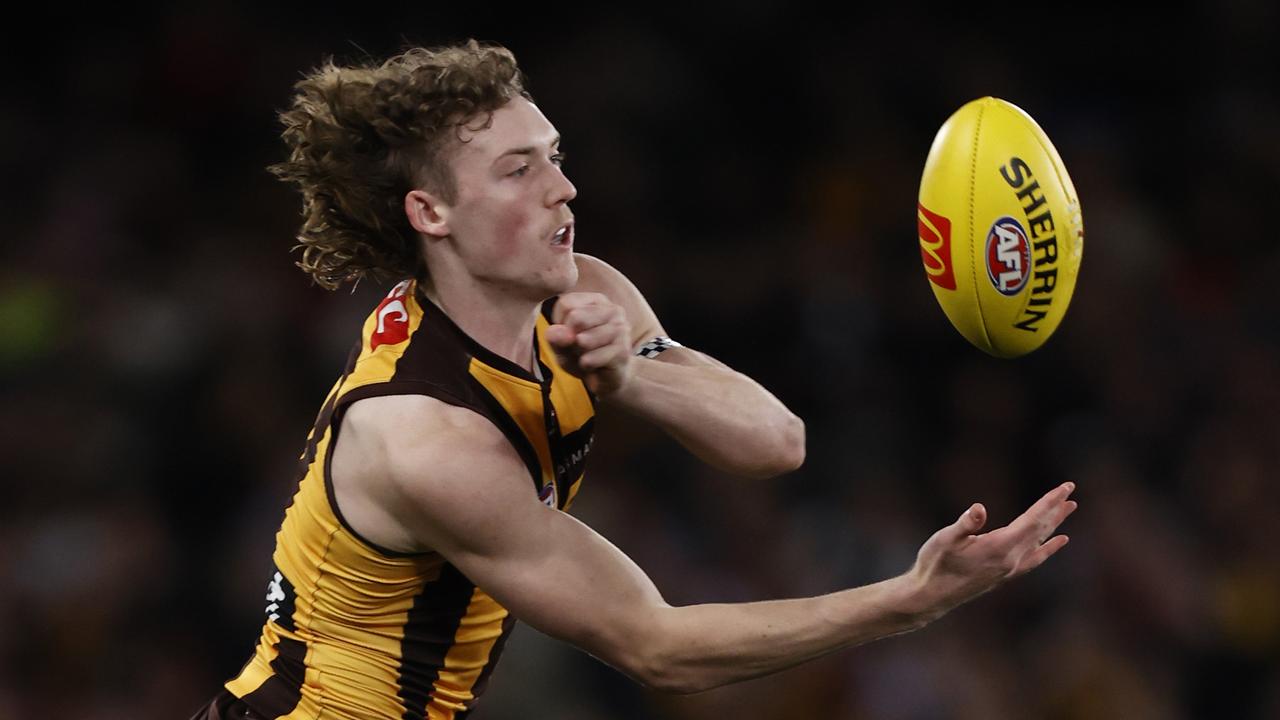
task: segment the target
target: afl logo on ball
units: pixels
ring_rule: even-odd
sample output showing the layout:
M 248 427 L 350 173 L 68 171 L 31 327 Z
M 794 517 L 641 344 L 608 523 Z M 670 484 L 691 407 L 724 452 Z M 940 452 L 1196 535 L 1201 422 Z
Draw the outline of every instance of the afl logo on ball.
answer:
M 1004 216 L 994 222 L 987 235 L 986 252 L 987 267 L 989 279 L 997 290 L 1004 295 L 1011 296 L 1016 295 L 1026 286 L 1031 268 L 1030 244 L 1025 231 L 1013 217 Z

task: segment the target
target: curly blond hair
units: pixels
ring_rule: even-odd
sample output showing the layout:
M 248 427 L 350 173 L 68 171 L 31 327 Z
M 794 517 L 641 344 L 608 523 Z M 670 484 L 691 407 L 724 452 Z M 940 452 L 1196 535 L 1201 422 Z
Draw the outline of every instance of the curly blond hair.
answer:
M 417 187 L 439 195 L 446 202 L 456 201 L 456 184 L 447 162 L 460 128 L 479 120 L 486 126 L 495 111 L 517 96 L 532 100 L 512 52 L 503 47 L 470 40 L 463 44 L 438 48 L 413 48 L 379 63 L 338 67 L 331 58 L 297 82 L 291 107 L 279 115 L 289 159 L 268 168 L 278 179 L 298 185 L 303 197 L 303 222 L 298 235 L 303 258 L 296 263 L 319 285 L 330 290 L 365 277 L 380 282 L 414 276 L 424 271 L 418 236 L 404 213 L 404 196 Z

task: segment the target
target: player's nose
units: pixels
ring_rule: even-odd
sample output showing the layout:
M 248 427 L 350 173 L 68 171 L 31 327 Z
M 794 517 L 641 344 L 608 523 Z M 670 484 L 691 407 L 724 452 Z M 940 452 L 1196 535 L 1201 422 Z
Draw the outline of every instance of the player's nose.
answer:
M 566 203 L 574 199 L 577 194 L 576 188 L 559 167 L 555 167 L 553 172 L 551 185 L 548 191 L 547 204 L 553 207 L 557 205 Z

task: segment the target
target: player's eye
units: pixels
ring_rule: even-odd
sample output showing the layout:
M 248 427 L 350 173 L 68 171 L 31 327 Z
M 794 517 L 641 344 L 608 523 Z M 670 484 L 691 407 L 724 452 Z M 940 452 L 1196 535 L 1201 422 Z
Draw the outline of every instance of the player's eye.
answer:
M 563 152 L 558 152 L 553 154 L 550 159 L 553 164 L 557 166 L 561 166 L 565 160 L 566 154 Z
M 520 177 L 525 175 L 529 169 L 529 165 L 523 165 L 516 170 L 508 174 L 508 176 L 513 177 Z

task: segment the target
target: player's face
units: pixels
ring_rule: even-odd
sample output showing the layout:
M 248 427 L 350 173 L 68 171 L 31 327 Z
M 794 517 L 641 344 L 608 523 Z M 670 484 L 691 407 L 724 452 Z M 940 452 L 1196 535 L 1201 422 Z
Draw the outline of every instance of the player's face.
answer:
M 457 198 L 448 211 L 450 238 L 455 252 L 476 280 L 538 301 L 572 289 L 577 280 L 577 268 L 573 258 L 573 216 L 567 204 L 576 196 L 576 189 L 562 171 L 558 132 L 534 104 L 518 97 L 493 113 L 490 127 L 473 132 L 464 129 L 451 163 L 457 185 Z

